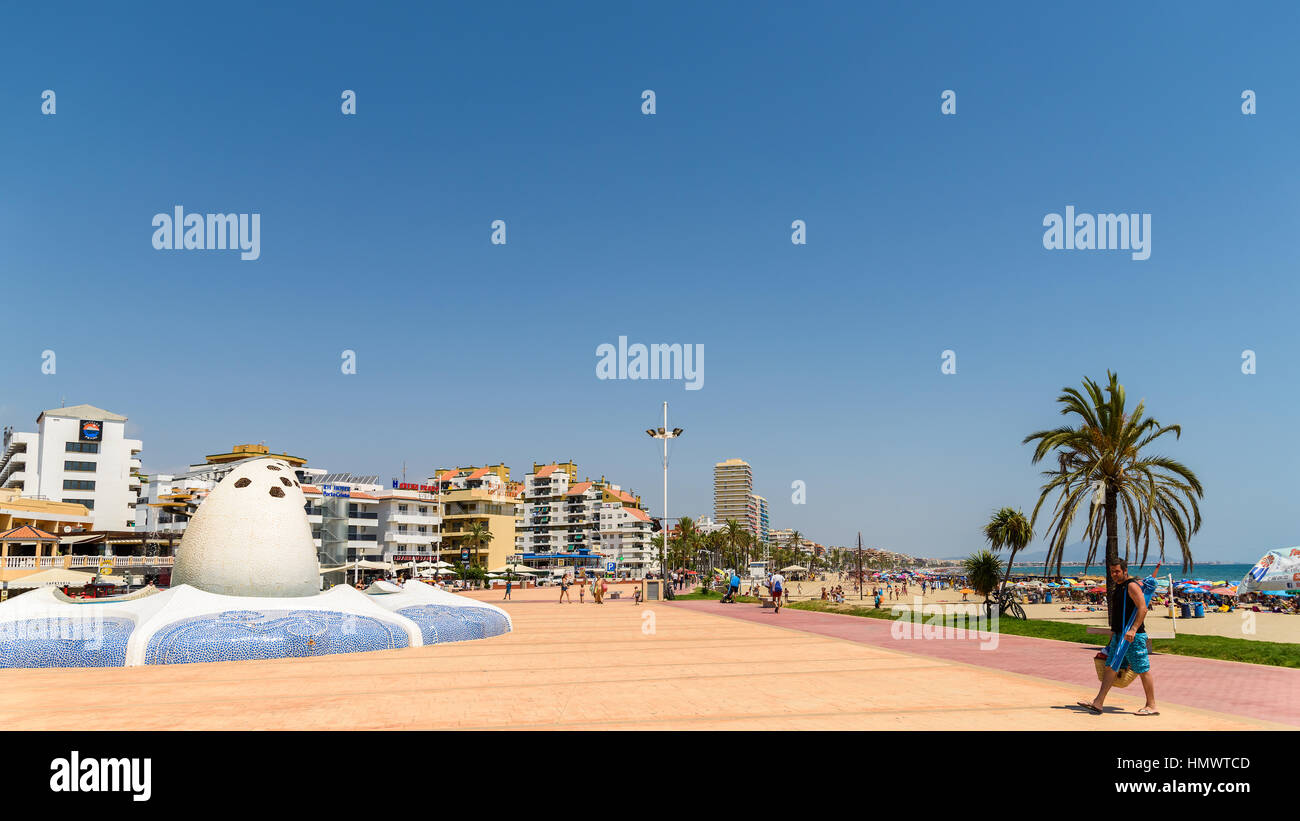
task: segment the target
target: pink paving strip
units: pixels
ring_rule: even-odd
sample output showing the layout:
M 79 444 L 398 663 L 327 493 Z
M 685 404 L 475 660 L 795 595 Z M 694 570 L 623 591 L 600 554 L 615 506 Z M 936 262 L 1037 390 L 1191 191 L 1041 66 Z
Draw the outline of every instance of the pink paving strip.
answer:
M 747 604 L 725 605 L 710 601 L 675 601 L 672 606 L 832 637 L 899 651 L 1052 680 L 1087 687 L 1095 693 L 1098 684 L 1092 659 L 1099 647 L 1062 641 L 1018 636 L 999 636 L 996 649 L 982 649 L 980 639 L 895 639 L 891 634 L 891 620 L 783 608 L 779 614 Z M 1166 702 L 1286 724 L 1300 726 L 1300 670 L 1252 664 L 1151 653 L 1157 703 Z M 1142 696 L 1141 683 L 1136 681 L 1126 689 L 1114 691 Z

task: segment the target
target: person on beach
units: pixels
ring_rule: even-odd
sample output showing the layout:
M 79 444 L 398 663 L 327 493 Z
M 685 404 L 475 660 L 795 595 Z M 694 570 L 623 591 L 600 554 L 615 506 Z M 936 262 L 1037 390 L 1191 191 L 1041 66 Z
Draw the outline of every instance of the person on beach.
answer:
M 567 574 L 562 577 L 560 585 L 561 590 L 560 603 L 562 603 L 566 600 L 570 603 L 572 603 L 571 596 L 569 592 L 569 588 L 571 583 L 571 577 Z
M 1155 701 L 1153 677 L 1150 671 L 1147 636 L 1143 623 L 1148 610 L 1140 581 L 1128 576 L 1128 565 L 1125 559 L 1117 558 L 1108 562 L 1108 573 L 1115 586 L 1109 601 L 1109 621 L 1112 634 L 1107 650 L 1108 657 L 1113 653 L 1122 635 L 1129 643 L 1123 662 L 1138 674 L 1143 686 L 1146 701 L 1144 707 L 1136 711 L 1136 715 L 1151 716 L 1159 714 Z M 1107 664 L 1098 694 L 1092 702 L 1077 702 L 1096 715 L 1102 714 L 1105 699 L 1119 672 Z M 1126 633 L 1127 616 L 1135 612 L 1136 616 Z
M 785 578 L 778 572 L 771 575 L 768 586 L 771 591 L 775 607 L 774 614 L 779 613 L 782 597 L 785 591 Z
M 511 600 L 512 579 L 508 578 L 507 583 L 505 590 L 504 600 Z

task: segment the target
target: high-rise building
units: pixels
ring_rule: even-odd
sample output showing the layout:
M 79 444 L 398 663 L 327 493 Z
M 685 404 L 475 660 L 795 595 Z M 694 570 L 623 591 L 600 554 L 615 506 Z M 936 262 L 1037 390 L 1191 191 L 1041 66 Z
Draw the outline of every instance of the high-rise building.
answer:
M 758 531 L 755 533 L 761 541 L 767 541 L 770 534 L 770 528 L 768 508 L 768 502 L 764 497 L 753 494 L 751 494 L 755 504 Z
M 126 417 L 87 404 L 44 410 L 37 418 L 37 433 L 19 432 L 5 428 L 0 463 L 0 487 L 18 489 L 26 498 L 80 504 L 90 511 L 93 530 L 127 530 L 135 527 L 137 499 L 142 482 L 139 476 L 142 441 L 125 437 Z
M 741 523 L 751 534 L 759 535 L 759 520 L 757 506 L 753 492 L 753 477 L 749 464 L 738 458 L 732 458 L 716 464 L 714 470 L 714 521 L 724 525 L 730 519 L 734 519 Z

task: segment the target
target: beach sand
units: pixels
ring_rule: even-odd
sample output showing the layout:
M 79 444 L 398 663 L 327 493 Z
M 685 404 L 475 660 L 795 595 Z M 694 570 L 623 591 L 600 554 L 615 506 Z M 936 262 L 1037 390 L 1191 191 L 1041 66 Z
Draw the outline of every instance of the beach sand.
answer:
M 1254 613 L 1239 609 L 1230 613 L 1207 612 L 1204 618 L 1170 620 L 1167 606 L 1158 606 L 1148 615 L 1147 628 L 1154 636 L 1162 637 L 1166 634 L 1212 635 L 1221 637 L 1285 643 L 1300 643 L 1300 616 L 1271 613 Z M 1107 622 L 1105 609 L 1092 612 L 1064 612 L 1061 603 L 1023 605 L 1028 618 L 1074 623 L 1089 626 L 1105 626 Z M 829 589 L 837 584 L 845 586 L 846 605 L 872 606 L 869 584 L 865 598 L 860 601 L 846 577 L 845 581 L 811 582 L 790 582 L 791 601 L 819 599 L 822 586 Z M 922 600 L 924 604 L 947 604 L 962 601 L 960 592 L 949 590 L 927 591 Z M 907 594 L 898 600 L 891 600 L 886 594 L 881 606 L 887 608 L 897 604 L 910 604 L 920 593 L 920 585 L 910 585 Z M 967 601 L 978 602 L 983 598 L 971 593 Z

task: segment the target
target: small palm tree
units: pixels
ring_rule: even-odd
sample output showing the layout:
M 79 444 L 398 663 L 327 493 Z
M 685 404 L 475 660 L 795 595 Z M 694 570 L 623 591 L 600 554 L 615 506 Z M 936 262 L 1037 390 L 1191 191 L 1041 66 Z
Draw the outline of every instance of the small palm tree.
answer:
M 1000 560 L 994 553 L 988 550 L 983 550 L 973 554 L 964 561 L 964 566 L 969 584 L 978 593 L 984 596 L 986 610 L 990 608 L 989 596 L 996 588 L 1002 577 L 1003 566 Z
M 479 521 L 473 521 L 466 530 L 467 539 L 474 547 L 474 552 L 472 562 L 477 565 L 481 547 L 490 543 L 494 537 L 488 526 L 484 523 Z
M 1001 581 L 1004 587 L 1011 571 L 1016 553 L 1025 548 L 1033 540 L 1033 530 L 1031 524 L 1022 511 L 1008 507 L 1003 507 L 993 513 L 989 521 L 983 528 L 983 535 L 990 544 L 992 552 L 997 553 L 1005 546 L 1010 549 L 1005 573 Z M 1004 613 L 1006 608 L 1004 602 L 1003 607 Z

